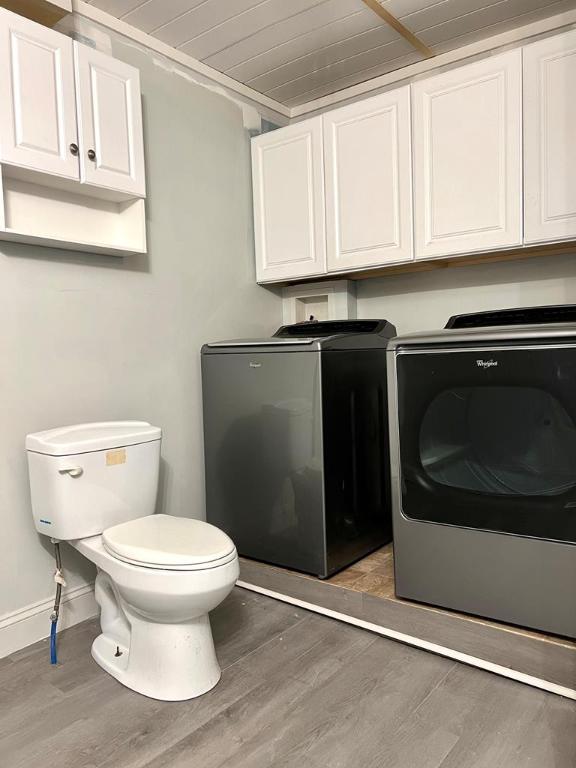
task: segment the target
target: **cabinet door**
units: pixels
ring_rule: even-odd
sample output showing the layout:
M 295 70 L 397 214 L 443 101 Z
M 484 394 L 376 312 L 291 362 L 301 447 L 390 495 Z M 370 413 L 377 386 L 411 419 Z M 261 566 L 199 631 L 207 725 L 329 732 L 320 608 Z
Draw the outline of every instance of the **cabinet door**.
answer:
M 70 145 L 77 143 L 72 42 L 69 38 L 52 30 L 4 10 L 0 10 L 0 162 L 73 179 L 79 179 L 78 159 Z
M 323 116 L 326 181 L 326 219 L 328 272 L 412 260 L 412 207 L 410 117 L 410 87 L 406 86 L 379 96 L 332 111 Z
M 322 117 L 317 117 L 252 138 L 252 161 L 257 280 L 261 282 L 296 278 L 325 273 L 324 185 L 322 147 Z
M 75 58 L 78 101 L 78 120 L 81 139 L 81 179 L 84 183 L 142 197 L 145 197 L 145 183 L 140 82 L 138 70 L 133 67 L 86 46 L 75 43 Z
M 527 243 L 576 237 L 576 29 L 563 34 L 545 39 L 524 48 L 524 101 L 525 191 L 524 236 Z
M 522 243 L 521 76 L 521 50 L 515 50 L 446 72 L 413 85 L 415 217 L 415 238 L 416 258 L 422 258 L 510 247 Z

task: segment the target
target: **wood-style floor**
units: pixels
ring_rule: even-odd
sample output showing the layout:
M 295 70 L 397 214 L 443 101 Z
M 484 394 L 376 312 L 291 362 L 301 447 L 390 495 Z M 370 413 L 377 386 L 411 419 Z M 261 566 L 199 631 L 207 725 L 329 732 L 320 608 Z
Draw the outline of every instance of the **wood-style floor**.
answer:
M 321 613 L 327 610 L 348 618 L 352 624 L 361 621 L 381 627 L 385 636 L 388 631 L 412 637 L 416 646 L 420 643 L 432 644 L 457 653 L 476 659 L 481 667 L 486 663 L 497 665 L 503 674 L 526 676 L 535 684 L 560 692 L 557 686 L 569 696 L 576 692 L 576 641 L 532 630 L 395 597 L 393 549 L 391 543 L 325 580 L 281 567 L 241 558 L 240 585 L 285 599 L 289 603 L 293 600 Z
M 357 591 L 391 599 L 395 598 L 393 547 L 390 543 L 327 579 L 327 583 L 352 589 Z
M 494 628 L 499 630 L 537 639 L 544 642 L 564 647 L 576 652 L 576 641 L 557 635 L 553 635 L 468 614 L 398 598 L 395 593 L 394 558 L 393 544 L 389 543 L 327 579 L 321 580 L 312 575 L 254 561 L 243 560 L 257 565 L 260 568 L 272 568 L 277 571 L 285 572 L 316 583 L 320 585 L 327 584 L 351 590 L 358 593 L 377 597 L 425 610 Z
M 86 622 L 63 633 L 59 644 L 60 665 L 50 667 L 47 642 L 37 644 L 0 662 L 0 765 L 5 768 L 348 768 L 575 768 L 576 762 L 576 708 L 573 702 L 393 641 L 245 590 L 236 589 L 212 615 L 213 630 L 224 677 L 212 692 L 190 702 L 166 703 L 148 699 L 126 689 L 97 666 L 90 656 L 90 643 L 98 632 L 97 621 Z

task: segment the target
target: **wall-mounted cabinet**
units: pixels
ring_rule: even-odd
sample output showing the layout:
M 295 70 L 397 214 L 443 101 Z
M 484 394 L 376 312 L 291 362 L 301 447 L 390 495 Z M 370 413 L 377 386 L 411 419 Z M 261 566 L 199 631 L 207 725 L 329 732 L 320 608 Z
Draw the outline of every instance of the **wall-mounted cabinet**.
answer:
M 70 148 L 78 145 L 74 75 L 73 40 L 58 33 L 0 8 L 0 162 L 36 170 L 70 179 L 79 180 L 78 151 L 74 154 Z
M 321 253 L 320 241 L 326 242 L 326 273 L 346 273 L 419 261 L 512 251 L 537 243 L 576 239 L 576 100 L 576 29 L 565 33 L 436 74 L 405 87 L 325 113 L 321 116 L 253 139 L 253 143 L 279 147 L 300 131 L 314 130 L 314 140 L 307 143 L 307 163 L 286 162 L 269 165 L 266 177 L 255 171 L 254 190 L 259 282 L 293 280 L 320 273 L 321 257 L 314 262 L 314 271 L 306 272 L 292 245 L 295 227 L 303 244 L 313 230 L 317 253 Z M 306 206 L 307 217 L 293 215 L 293 199 L 303 200 L 303 189 L 315 189 L 316 208 Z M 258 245 L 266 232 L 267 262 L 282 261 L 282 270 L 262 269 L 262 249 Z M 326 215 L 317 207 L 325 199 Z M 319 176 L 323 154 L 324 175 Z M 275 190 L 271 206 L 269 190 Z
M 406 261 L 412 259 L 412 207 L 410 117 L 410 89 L 408 86 L 327 113 L 323 117 L 326 199 L 326 231 L 328 272 Z
M 499 249 L 522 245 L 522 55 L 520 49 L 509 52 L 451 70 L 414 84 L 412 90 L 414 113 L 414 155 L 415 239 L 416 259 Z
M 80 174 L 83 183 L 140 197 L 145 197 L 144 157 L 139 73 L 137 69 L 86 46 L 75 44 L 75 64 L 78 110 L 78 124 L 82 147 L 80 154 Z
M 118 254 L 146 251 L 144 207 L 145 179 L 139 73 L 135 68 L 73 41 L 66 36 L 0 8 L 0 133 L 1 239 Z
M 576 238 L 576 29 L 563 34 L 547 38 L 524 47 L 524 162 L 525 176 L 524 199 L 525 215 L 524 228 L 525 242 L 533 243 Z
M 410 128 L 410 93 L 407 87 L 253 138 L 252 144 L 254 211 L 257 276 L 259 282 L 288 280 L 388 263 L 399 263 L 412 258 Z
M 252 161 L 256 260 L 257 280 L 261 282 L 290 279 L 292 275 L 307 276 L 322 274 L 325 270 L 324 188 L 322 146 L 322 118 L 318 117 L 275 131 L 264 134 L 252 139 Z

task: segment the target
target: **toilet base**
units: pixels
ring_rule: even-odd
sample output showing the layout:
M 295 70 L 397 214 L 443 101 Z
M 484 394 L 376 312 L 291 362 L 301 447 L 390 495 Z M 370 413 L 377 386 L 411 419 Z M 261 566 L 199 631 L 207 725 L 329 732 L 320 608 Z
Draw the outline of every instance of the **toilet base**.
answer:
M 92 656 L 101 667 L 128 688 L 151 698 L 169 701 L 185 700 L 197 697 L 211 690 L 219 681 L 221 672 L 215 653 L 211 629 L 208 615 L 201 616 L 183 624 L 162 624 L 146 621 L 134 615 L 129 615 L 130 633 L 129 645 L 124 645 L 115 637 L 104 632 L 95 639 L 92 646 Z

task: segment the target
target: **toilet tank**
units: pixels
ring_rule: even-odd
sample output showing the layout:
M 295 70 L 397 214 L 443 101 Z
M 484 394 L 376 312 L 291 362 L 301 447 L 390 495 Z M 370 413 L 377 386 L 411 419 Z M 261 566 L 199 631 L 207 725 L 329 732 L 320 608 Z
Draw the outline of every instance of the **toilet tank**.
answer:
M 26 437 L 32 507 L 35 526 L 39 532 L 60 540 L 72 540 L 100 534 L 108 527 L 154 513 L 157 495 L 160 457 L 161 429 L 146 422 L 125 421 L 73 425 L 31 434 Z

